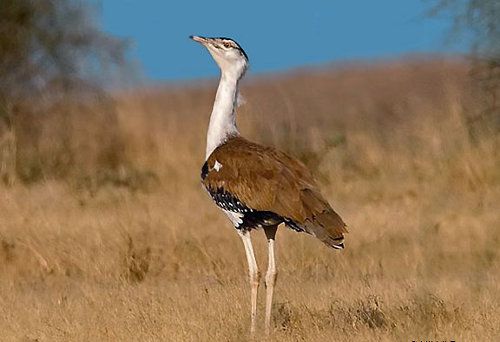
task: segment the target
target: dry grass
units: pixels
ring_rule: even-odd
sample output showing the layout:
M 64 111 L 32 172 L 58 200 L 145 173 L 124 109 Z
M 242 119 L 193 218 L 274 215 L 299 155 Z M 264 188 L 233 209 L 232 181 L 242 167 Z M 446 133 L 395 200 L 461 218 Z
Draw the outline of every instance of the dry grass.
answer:
M 500 210 L 500 137 L 488 125 L 475 125 L 479 99 L 471 93 L 465 66 L 459 62 L 433 60 L 398 62 L 367 66 L 360 65 L 248 80 L 242 87 L 247 104 L 240 109 L 240 130 L 251 139 L 283 148 L 308 163 L 320 180 L 325 194 L 350 225 L 346 248 L 341 254 L 329 249 L 311 237 L 280 229 L 277 241 L 279 270 L 272 341 L 378 340 L 383 341 L 440 340 L 471 341 L 495 341 L 500 335 Z M 18 183 L 0 190 L 0 324 L 2 341 L 95 341 L 99 340 L 170 341 L 239 341 L 248 339 L 249 297 L 245 257 L 239 238 L 201 189 L 198 178 L 203 155 L 206 126 L 215 89 L 213 82 L 195 86 L 159 88 L 118 95 L 118 123 L 124 150 L 120 151 L 129 161 L 103 181 L 84 186 L 70 177 L 67 182 L 48 179 L 26 187 Z M 258 261 L 265 266 L 265 242 L 262 232 L 255 232 Z

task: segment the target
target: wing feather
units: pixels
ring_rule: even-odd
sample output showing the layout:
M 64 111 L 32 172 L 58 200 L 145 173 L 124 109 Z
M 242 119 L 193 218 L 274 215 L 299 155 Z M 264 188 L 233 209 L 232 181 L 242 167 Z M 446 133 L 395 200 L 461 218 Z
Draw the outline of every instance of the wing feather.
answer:
M 307 232 L 315 236 L 328 245 L 337 248 L 342 248 L 343 234 L 347 232 L 346 225 L 321 194 L 311 174 L 304 164 L 280 151 L 253 143 L 239 137 L 235 137 L 218 147 L 210 156 L 207 161 L 207 171 L 202 182 L 207 189 L 212 190 L 221 188 L 229 192 L 250 208 L 260 211 L 270 211 L 293 221 Z

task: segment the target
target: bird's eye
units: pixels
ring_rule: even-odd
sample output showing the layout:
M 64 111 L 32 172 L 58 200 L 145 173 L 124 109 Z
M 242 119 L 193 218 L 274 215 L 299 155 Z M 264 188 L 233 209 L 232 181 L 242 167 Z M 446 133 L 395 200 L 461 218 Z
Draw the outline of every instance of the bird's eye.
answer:
M 226 48 L 230 48 L 233 46 L 228 42 L 223 42 L 223 46 Z

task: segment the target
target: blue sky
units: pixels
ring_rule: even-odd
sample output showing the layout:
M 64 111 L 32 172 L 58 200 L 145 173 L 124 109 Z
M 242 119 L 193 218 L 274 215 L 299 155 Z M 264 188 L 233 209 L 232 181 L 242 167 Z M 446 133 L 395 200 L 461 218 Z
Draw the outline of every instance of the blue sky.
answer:
M 214 1 L 120 0 L 102 0 L 102 23 L 106 31 L 119 36 L 131 38 L 132 42 L 131 56 L 140 63 L 146 76 L 154 80 L 173 80 L 203 78 L 216 76 L 218 71 L 207 52 L 187 38 L 192 34 L 211 36 L 226 36 L 236 39 L 249 55 L 252 74 L 287 70 L 293 68 L 337 61 L 390 58 L 412 53 L 452 53 L 466 51 L 465 43 L 444 44 L 450 23 L 445 19 L 431 19 L 424 16 L 431 0 L 350 0 L 330 0 L 248 1 L 244 2 L 224 0 Z

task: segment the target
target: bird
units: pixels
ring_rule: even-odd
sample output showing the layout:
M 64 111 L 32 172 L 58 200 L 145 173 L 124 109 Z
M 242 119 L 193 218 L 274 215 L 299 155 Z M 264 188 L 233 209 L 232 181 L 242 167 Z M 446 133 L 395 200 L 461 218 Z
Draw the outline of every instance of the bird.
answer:
M 193 35 L 189 37 L 206 48 L 220 69 L 220 78 L 208 126 L 205 156 L 205 161 L 201 170 L 201 182 L 216 205 L 226 214 L 241 238 L 247 259 L 251 293 L 251 311 L 250 334 L 255 335 L 257 314 L 257 295 L 260 282 L 260 275 L 256 261 L 250 233 L 255 230 L 263 230 L 267 239 L 268 253 L 268 267 L 265 277 L 266 295 L 265 318 L 265 334 L 270 334 L 272 300 L 277 277 L 275 253 L 275 243 L 277 228 L 282 224 L 294 231 L 307 233 L 317 238 L 329 247 L 340 250 L 344 248 L 344 235 L 348 232 L 346 224 L 322 195 L 318 185 L 308 168 L 300 161 L 274 148 L 264 146 L 250 141 L 241 136 L 236 124 L 236 111 L 239 93 L 239 83 L 249 66 L 248 55 L 234 39 L 222 37 L 206 37 Z

